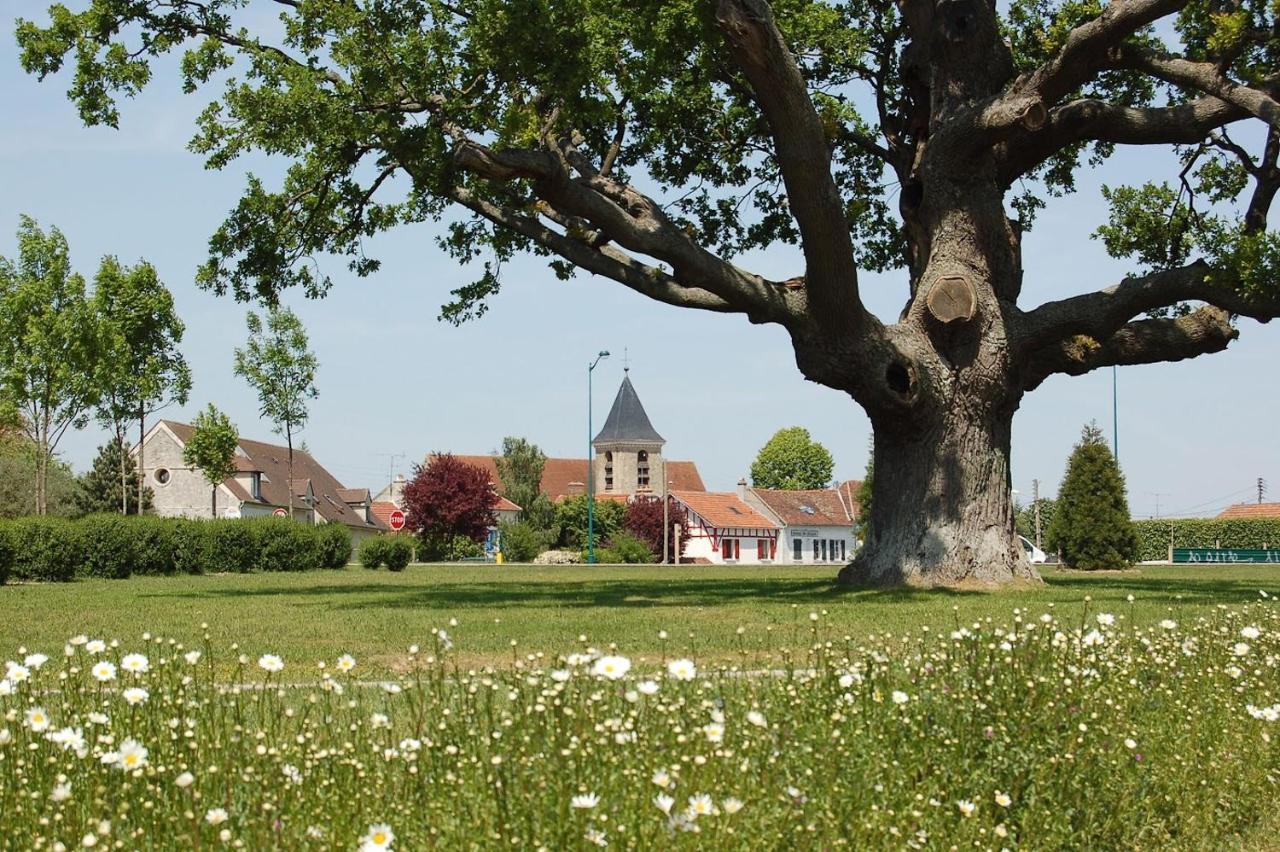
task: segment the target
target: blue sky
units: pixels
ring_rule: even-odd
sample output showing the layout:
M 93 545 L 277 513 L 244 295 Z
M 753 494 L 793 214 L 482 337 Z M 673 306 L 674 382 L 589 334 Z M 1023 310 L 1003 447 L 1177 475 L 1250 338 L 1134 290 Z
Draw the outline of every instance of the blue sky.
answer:
M 564 284 L 536 261 L 508 264 L 503 291 L 484 318 L 457 329 L 435 320 L 452 288 L 475 278 L 475 270 L 459 268 L 434 246 L 432 227 L 417 226 L 376 238 L 367 250 L 384 261 L 379 275 L 359 281 L 338 261 L 325 263 L 337 284 L 325 300 L 285 299 L 303 317 L 320 361 L 319 391 L 304 438 L 315 455 L 348 485 L 379 488 L 387 478 L 389 454 L 402 454 L 397 470 L 430 451 L 489 452 L 508 434 L 530 437 L 550 456 L 583 456 L 587 450 L 586 365 L 600 348 L 614 353 L 594 374 L 597 428 L 622 377 L 622 354 L 628 351 L 633 382 L 672 458 L 694 459 L 710 488 L 727 489 L 746 473 L 758 448 L 780 427 L 803 425 L 834 454 L 838 477 L 860 477 L 866 462 L 870 423 L 850 398 L 802 379 L 786 335 L 779 328 L 752 326 L 745 320 L 661 306 L 607 280 L 584 276 Z M 258 418 L 254 394 L 232 371 L 232 349 L 243 342 L 246 305 L 196 289 L 192 279 L 210 235 L 239 196 L 246 170 L 273 173 L 272 164 L 250 159 L 222 172 L 211 172 L 185 148 L 201 98 L 181 96 L 176 77 L 163 67 L 142 97 L 124 105 L 121 130 L 83 127 L 64 95 L 66 78 L 39 84 L 19 68 L 10 23 L 19 14 L 34 15 L 43 2 L 0 0 L 0 114 L 0 255 L 13 256 L 19 214 L 26 213 L 66 233 L 77 269 L 90 277 L 103 254 L 153 262 L 172 291 L 189 330 L 183 347 L 195 377 L 191 404 L 165 415 L 184 419 L 211 400 L 230 413 L 244 435 L 271 440 L 270 425 Z M 1274 425 L 1280 412 L 1280 329 L 1244 320 L 1240 339 L 1224 353 L 1177 364 L 1125 368 L 1119 371 L 1119 450 L 1135 515 L 1199 514 L 1254 497 L 1253 482 L 1261 475 L 1280 499 L 1280 446 Z M 1177 176 L 1170 156 L 1147 150 L 1122 153 L 1097 173 L 1081 174 L 1077 195 L 1051 202 L 1026 240 L 1024 306 L 1109 285 L 1127 271 L 1088 236 L 1104 216 L 1100 185 Z M 1082 424 L 1094 418 L 1111 434 L 1112 382 L 1110 370 L 1077 378 L 1055 377 L 1026 398 L 1014 423 L 1013 486 L 1028 500 L 1034 478 L 1052 496 Z M 904 275 L 863 275 L 860 286 L 872 311 L 895 318 L 905 297 Z M 786 248 L 742 257 L 743 266 L 784 278 L 801 269 L 795 251 Z M 65 439 L 60 451 L 77 470 L 87 466 L 105 433 L 92 426 Z

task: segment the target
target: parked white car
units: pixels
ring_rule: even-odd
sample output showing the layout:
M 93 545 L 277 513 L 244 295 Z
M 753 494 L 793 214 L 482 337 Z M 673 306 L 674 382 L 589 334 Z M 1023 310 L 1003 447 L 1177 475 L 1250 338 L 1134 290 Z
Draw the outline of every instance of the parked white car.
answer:
M 1046 553 L 1036 546 L 1029 540 L 1023 536 L 1019 536 L 1020 542 L 1024 550 L 1026 557 L 1031 564 L 1044 564 L 1047 559 Z

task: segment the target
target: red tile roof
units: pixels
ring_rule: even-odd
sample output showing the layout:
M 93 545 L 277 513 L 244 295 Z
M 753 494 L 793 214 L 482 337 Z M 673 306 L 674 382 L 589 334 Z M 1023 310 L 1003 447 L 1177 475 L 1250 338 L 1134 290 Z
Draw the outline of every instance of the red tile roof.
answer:
M 833 489 L 787 491 L 783 490 L 752 489 L 752 493 L 787 526 L 852 526 L 851 512 L 848 502 L 842 503 L 843 494 Z
M 387 501 L 376 501 L 371 504 L 371 511 L 375 518 L 384 526 L 390 529 L 390 516 L 393 512 L 398 510 L 397 504 Z
M 585 493 L 588 470 L 587 459 L 546 458 L 540 488 L 551 500 L 558 502 L 570 494 Z M 694 461 L 667 461 L 667 477 L 673 482 L 672 490 L 705 491 L 705 486 Z M 501 492 L 501 482 L 497 472 L 495 455 L 454 455 L 457 459 L 484 470 L 495 487 Z M 597 492 L 597 497 L 604 498 L 603 494 Z M 570 487 L 576 484 L 581 487 Z
M 672 490 L 671 495 L 713 527 L 724 529 L 729 528 L 775 529 L 776 525 L 732 493 L 724 493 Z
M 500 512 L 518 512 L 523 511 L 521 507 L 501 495 L 497 495 L 494 504 L 494 510 Z
M 1221 519 L 1268 518 L 1280 517 L 1280 503 L 1271 502 L 1269 503 L 1253 503 L 1233 505 L 1223 510 L 1217 517 Z
M 288 507 L 288 451 L 287 447 L 241 438 L 235 464 L 239 472 L 259 472 L 263 474 L 261 483 L 262 499 L 256 499 L 232 476 L 222 484 L 243 502 L 265 506 Z M 375 519 L 371 522 L 366 520 L 364 514 L 348 505 L 341 495 L 349 491 L 308 453 L 295 448 L 293 452 L 295 497 L 305 493 L 309 484 L 315 497 L 315 511 L 324 521 L 364 529 L 386 529 L 385 524 Z M 185 445 L 195 431 L 191 425 L 169 420 L 161 420 Z

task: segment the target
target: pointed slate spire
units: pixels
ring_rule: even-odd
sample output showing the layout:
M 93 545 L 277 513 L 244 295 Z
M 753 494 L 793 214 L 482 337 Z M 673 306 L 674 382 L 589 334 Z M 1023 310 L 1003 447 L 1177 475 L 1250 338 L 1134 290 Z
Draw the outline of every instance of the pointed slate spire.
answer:
M 623 381 L 619 389 L 604 425 L 594 439 L 593 444 L 610 443 L 653 443 L 662 444 L 666 442 L 654 429 L 636 393 L 628 375 L 624 375 Z

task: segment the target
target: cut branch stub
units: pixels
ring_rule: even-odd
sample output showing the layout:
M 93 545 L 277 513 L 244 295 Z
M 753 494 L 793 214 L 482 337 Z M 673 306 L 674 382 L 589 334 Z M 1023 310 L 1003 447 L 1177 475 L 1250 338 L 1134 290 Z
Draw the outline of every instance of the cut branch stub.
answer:
M 946 276 L 936 280 L 926 298 L 926 304 L 930 314 L 941 323 L 966 322 L 972 319 L 976 312 L 977 301 L 975 288 L 968 279 L 956 276 Z

